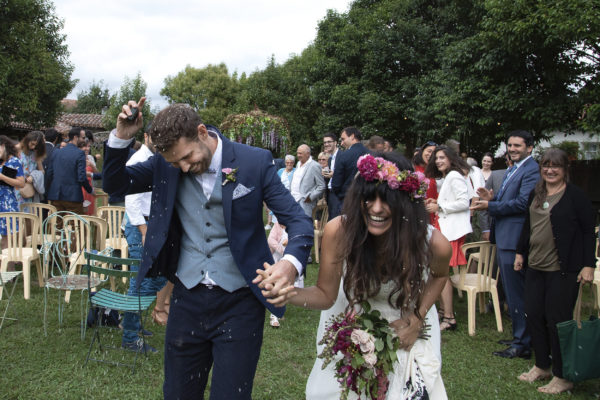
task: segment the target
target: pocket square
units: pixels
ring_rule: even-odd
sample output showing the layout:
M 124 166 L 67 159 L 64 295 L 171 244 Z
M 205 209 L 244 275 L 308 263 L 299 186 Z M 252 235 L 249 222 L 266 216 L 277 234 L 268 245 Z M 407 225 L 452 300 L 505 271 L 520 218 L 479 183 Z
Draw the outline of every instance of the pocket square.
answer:
M 239 183 L 235 188 L 233 192 L 232 198 L 233 200 L 246 196 L 246 195 L 254 190 L 254 187 L 248 188 L 243 185 L 244 184 Z

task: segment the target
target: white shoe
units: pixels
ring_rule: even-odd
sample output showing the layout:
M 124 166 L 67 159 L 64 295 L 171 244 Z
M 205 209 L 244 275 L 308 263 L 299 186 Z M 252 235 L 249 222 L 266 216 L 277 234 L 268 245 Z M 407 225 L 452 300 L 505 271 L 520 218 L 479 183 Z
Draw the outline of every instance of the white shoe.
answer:
M 264 227 L 265 230 L 271 230 L 272 227 L 270 226 L 272 225 L 266 224 Z
M 279 319 L 274 315 L 272 313 L 270 316 L 270 326 L 276 328 L 280 327 Z

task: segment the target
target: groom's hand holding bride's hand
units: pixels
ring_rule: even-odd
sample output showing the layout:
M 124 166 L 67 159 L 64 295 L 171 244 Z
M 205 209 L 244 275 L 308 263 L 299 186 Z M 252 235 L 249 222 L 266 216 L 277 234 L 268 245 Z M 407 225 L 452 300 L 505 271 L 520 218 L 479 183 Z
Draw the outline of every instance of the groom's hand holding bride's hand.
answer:
M 293 290 L 293 285 L 297 274 L 297 270 L 292 263 L 283 259 L 272 265 L 265 263 L 263 265 L 265 270 L 257 269 L 257 277 L 253 280 L 253 284 L 257 284 L 262 291 L 263 296 L 266 297 L 268 302 L 278 307 L 285 305 L 289 299 L 296 294 Z
M 390 323 L 390 325 L 394 330 L 399 339 L 400 348 L 409 351 L 418 338 L 421 333 L 423 323 L 415 314 L 411 313 L 408 317 L 396 320 Z

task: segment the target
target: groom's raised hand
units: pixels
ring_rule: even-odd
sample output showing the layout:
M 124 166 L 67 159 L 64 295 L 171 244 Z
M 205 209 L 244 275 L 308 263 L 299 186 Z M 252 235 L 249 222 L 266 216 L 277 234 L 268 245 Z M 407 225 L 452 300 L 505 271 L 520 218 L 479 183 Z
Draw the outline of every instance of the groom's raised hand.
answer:
M 262 291 L 263 296 L 269 299 L 269 302 L 277 306 L 283 306 L 287 299 L 288 290 L 282 290 L 291 286 L 292 286 L 297 275 L 297 271 L 294 265 L 290 262 L 284 259 L 283 259 L 272 265 L 265 263 L 263 265 L 265 270 L 257 269 L 257 276 L 253 281 L 253 283 L 257 284 Z
M 121 113 L 118 115 L 116 129 L 116 136 L 121 139 L 130 139 L 135 136 L 135 135 L 143 125 L 143 120 L 142 109 L 146 99 L 145 97 L 141 97 L 137 103 L 131 99 L 127 105 L 123 105 Z M 133 121 L 128 118 L 133 115 L 132 110 L 137 108 L 137 116 Z

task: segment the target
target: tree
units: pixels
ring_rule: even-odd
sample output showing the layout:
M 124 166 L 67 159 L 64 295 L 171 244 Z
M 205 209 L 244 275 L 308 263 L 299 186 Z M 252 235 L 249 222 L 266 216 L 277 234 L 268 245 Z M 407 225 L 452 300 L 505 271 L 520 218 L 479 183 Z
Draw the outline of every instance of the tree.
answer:
M 72 89 L 76 82 L 71 80 L 73 68 L 68 59 L 69 54 L 65 42 L 65 36 L 59 33 L 64 24 L 55 14 L 54 6 L 47 0 L 0 0 L 0 126 L 7 126 L 12 121 L 24 122 L 36 128 L 53 125 L 61 109 L 60 102 Z
M 77 106 L 74 111 L 75 113 L 94 114 L 100 114 L 110 106 L 111 97 L 108 88 L 103 87 L 104 83 L 101 79 L 97 84 L 94 80 L 87 90 L 80 91 L 77 96 Z
M 225 63 L 217 65 L 209 65 L 201 69 L 188 66 L 174 77 L 168 76 L 165 80 L 165 86 L 161 89 L 160 94 L 166 97 L 169 103 L 185 103 L 193 107 L 201 115 L 203 122 L 218 126 L 226 116 L 232 112 L 239 89 L 239 85 L 236 75 L 230 77 Z
M 135 78 L 131 79 L 129 77 L 125 77 L 122 85 L 119 90 L 119 92 L 111 97 L 110 106 L 104 116 L 103 121 L 105 129 L 110 130 L 114 129 L 116 126 L 116 122 L 119 114 L 122 110 L 122 106 L 126 104 L 131 100 L 138 101 L 141 97 L 146 96 L 147 83 L 142 78 L 139 71 Z M 151 111 L 150 103 L 147 99 L 142 110 L 145 125 L 155 117 Z M 143 140 L 143 127 L 137 134 L 138 140 Z

